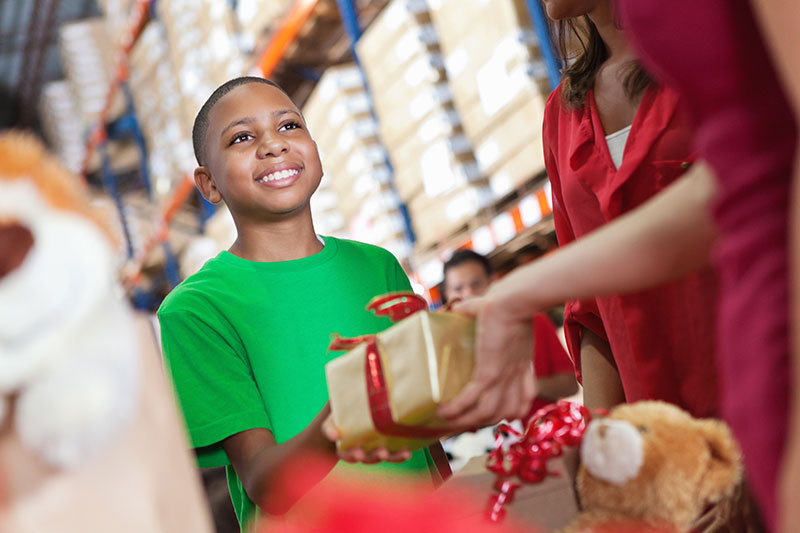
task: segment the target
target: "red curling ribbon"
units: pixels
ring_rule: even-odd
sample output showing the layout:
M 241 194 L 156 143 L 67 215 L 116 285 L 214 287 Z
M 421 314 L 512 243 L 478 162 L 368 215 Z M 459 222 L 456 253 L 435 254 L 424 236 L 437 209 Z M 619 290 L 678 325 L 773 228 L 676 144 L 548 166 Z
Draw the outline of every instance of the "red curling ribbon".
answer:
M 375 335 L 366 335 L 350 338 L 344 338 L 337 334 L 333 334 L 328 349 L 330 351 L 348 351 L 363 343 L 368 342 L 374 339 Z
M 491 496 L 488 503 L 487 516 L 493 522 L 501 522 L 505 515 L 504 504 L 513 501 L 514 492 L 522 485 L 512 480 L 516 478 L 526 483 L 539 483 L 549 476 L 558 476 L 560 473 L 547 471 L 547 463 L 550 458 L 562 456 L 564 446 L 575 446 L 579 444 L 591 418 L 589 410 L 580 404 L 563 400 L 544 407 L 535 413 L 524 432 L 520 433 L 508 424 L 500 424 L 495 430 L 495 447 L 488 455 L 486 465 L 487 469 L 498 477 L 493 487 L 499 492 Z M 504 449 L 504 442 L 509 435 L 520 439 Z
M 366 309 L 374 312 L 375 316 L 388 316 L 392 322 L 397 322 L 419 311 L 428 310 L 428 304 L 424 298 L 412 292 L 398 292 L 384 295 L 373 298 L 367 306 Z

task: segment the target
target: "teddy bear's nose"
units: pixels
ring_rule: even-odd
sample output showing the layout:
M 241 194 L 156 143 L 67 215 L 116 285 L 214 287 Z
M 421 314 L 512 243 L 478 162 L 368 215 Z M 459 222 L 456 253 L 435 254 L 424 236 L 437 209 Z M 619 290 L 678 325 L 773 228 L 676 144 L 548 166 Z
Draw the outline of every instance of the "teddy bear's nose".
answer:
M 0 280 L 4 277 L 19 267 L 23 262 L 28 253 L 33 246 L 34 242 L 33 234 L 27 227 L 17 222 L 6 222 L 0 221 Z

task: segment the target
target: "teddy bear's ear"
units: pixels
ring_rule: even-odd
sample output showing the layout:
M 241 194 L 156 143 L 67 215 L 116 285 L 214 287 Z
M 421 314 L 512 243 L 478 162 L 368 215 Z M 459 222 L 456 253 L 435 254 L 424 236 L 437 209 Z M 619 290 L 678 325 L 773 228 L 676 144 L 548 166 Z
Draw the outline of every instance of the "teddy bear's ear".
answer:
M 723 423 L 716 420 L 703 420 L 698 422 L 702 433 L 710 450 L 710 463 L 704 476 L 700 483 L 699 494 L 708 503 L 717 502 L 732 492 L 740 481 L 742 473 L 741 458 L 741 452 L 729 428 Z

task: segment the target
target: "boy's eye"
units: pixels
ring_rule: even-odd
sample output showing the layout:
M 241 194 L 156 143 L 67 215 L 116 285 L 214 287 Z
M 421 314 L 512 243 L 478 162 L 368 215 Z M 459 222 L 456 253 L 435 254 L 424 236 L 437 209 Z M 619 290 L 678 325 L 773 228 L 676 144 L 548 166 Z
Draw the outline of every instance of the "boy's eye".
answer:
M 289 130 L 298 129 L 302 127 L 299 122 L 295 121 L 290 121 L 280 126 L 279 131 L 284 131 Z
M 254 137 L 251 134 L 247 133 L 237 133 L 231 140 L 230 145 L 236 144 L 239 143 L 244 142 Z

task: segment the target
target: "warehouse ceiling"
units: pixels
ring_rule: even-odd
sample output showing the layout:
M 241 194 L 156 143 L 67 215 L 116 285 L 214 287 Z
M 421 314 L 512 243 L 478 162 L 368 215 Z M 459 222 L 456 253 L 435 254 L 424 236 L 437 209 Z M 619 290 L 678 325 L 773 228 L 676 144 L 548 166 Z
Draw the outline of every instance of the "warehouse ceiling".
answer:
M 57 44 L 58 29 L 64 22 L 94 16 L 99 13 L 95 0 L 0 0 L 0 128 L 16 127 L 38 129 L 38 115 L 37 108 L 41 87 L 45 82 L 61 78 L 62 74 Z

